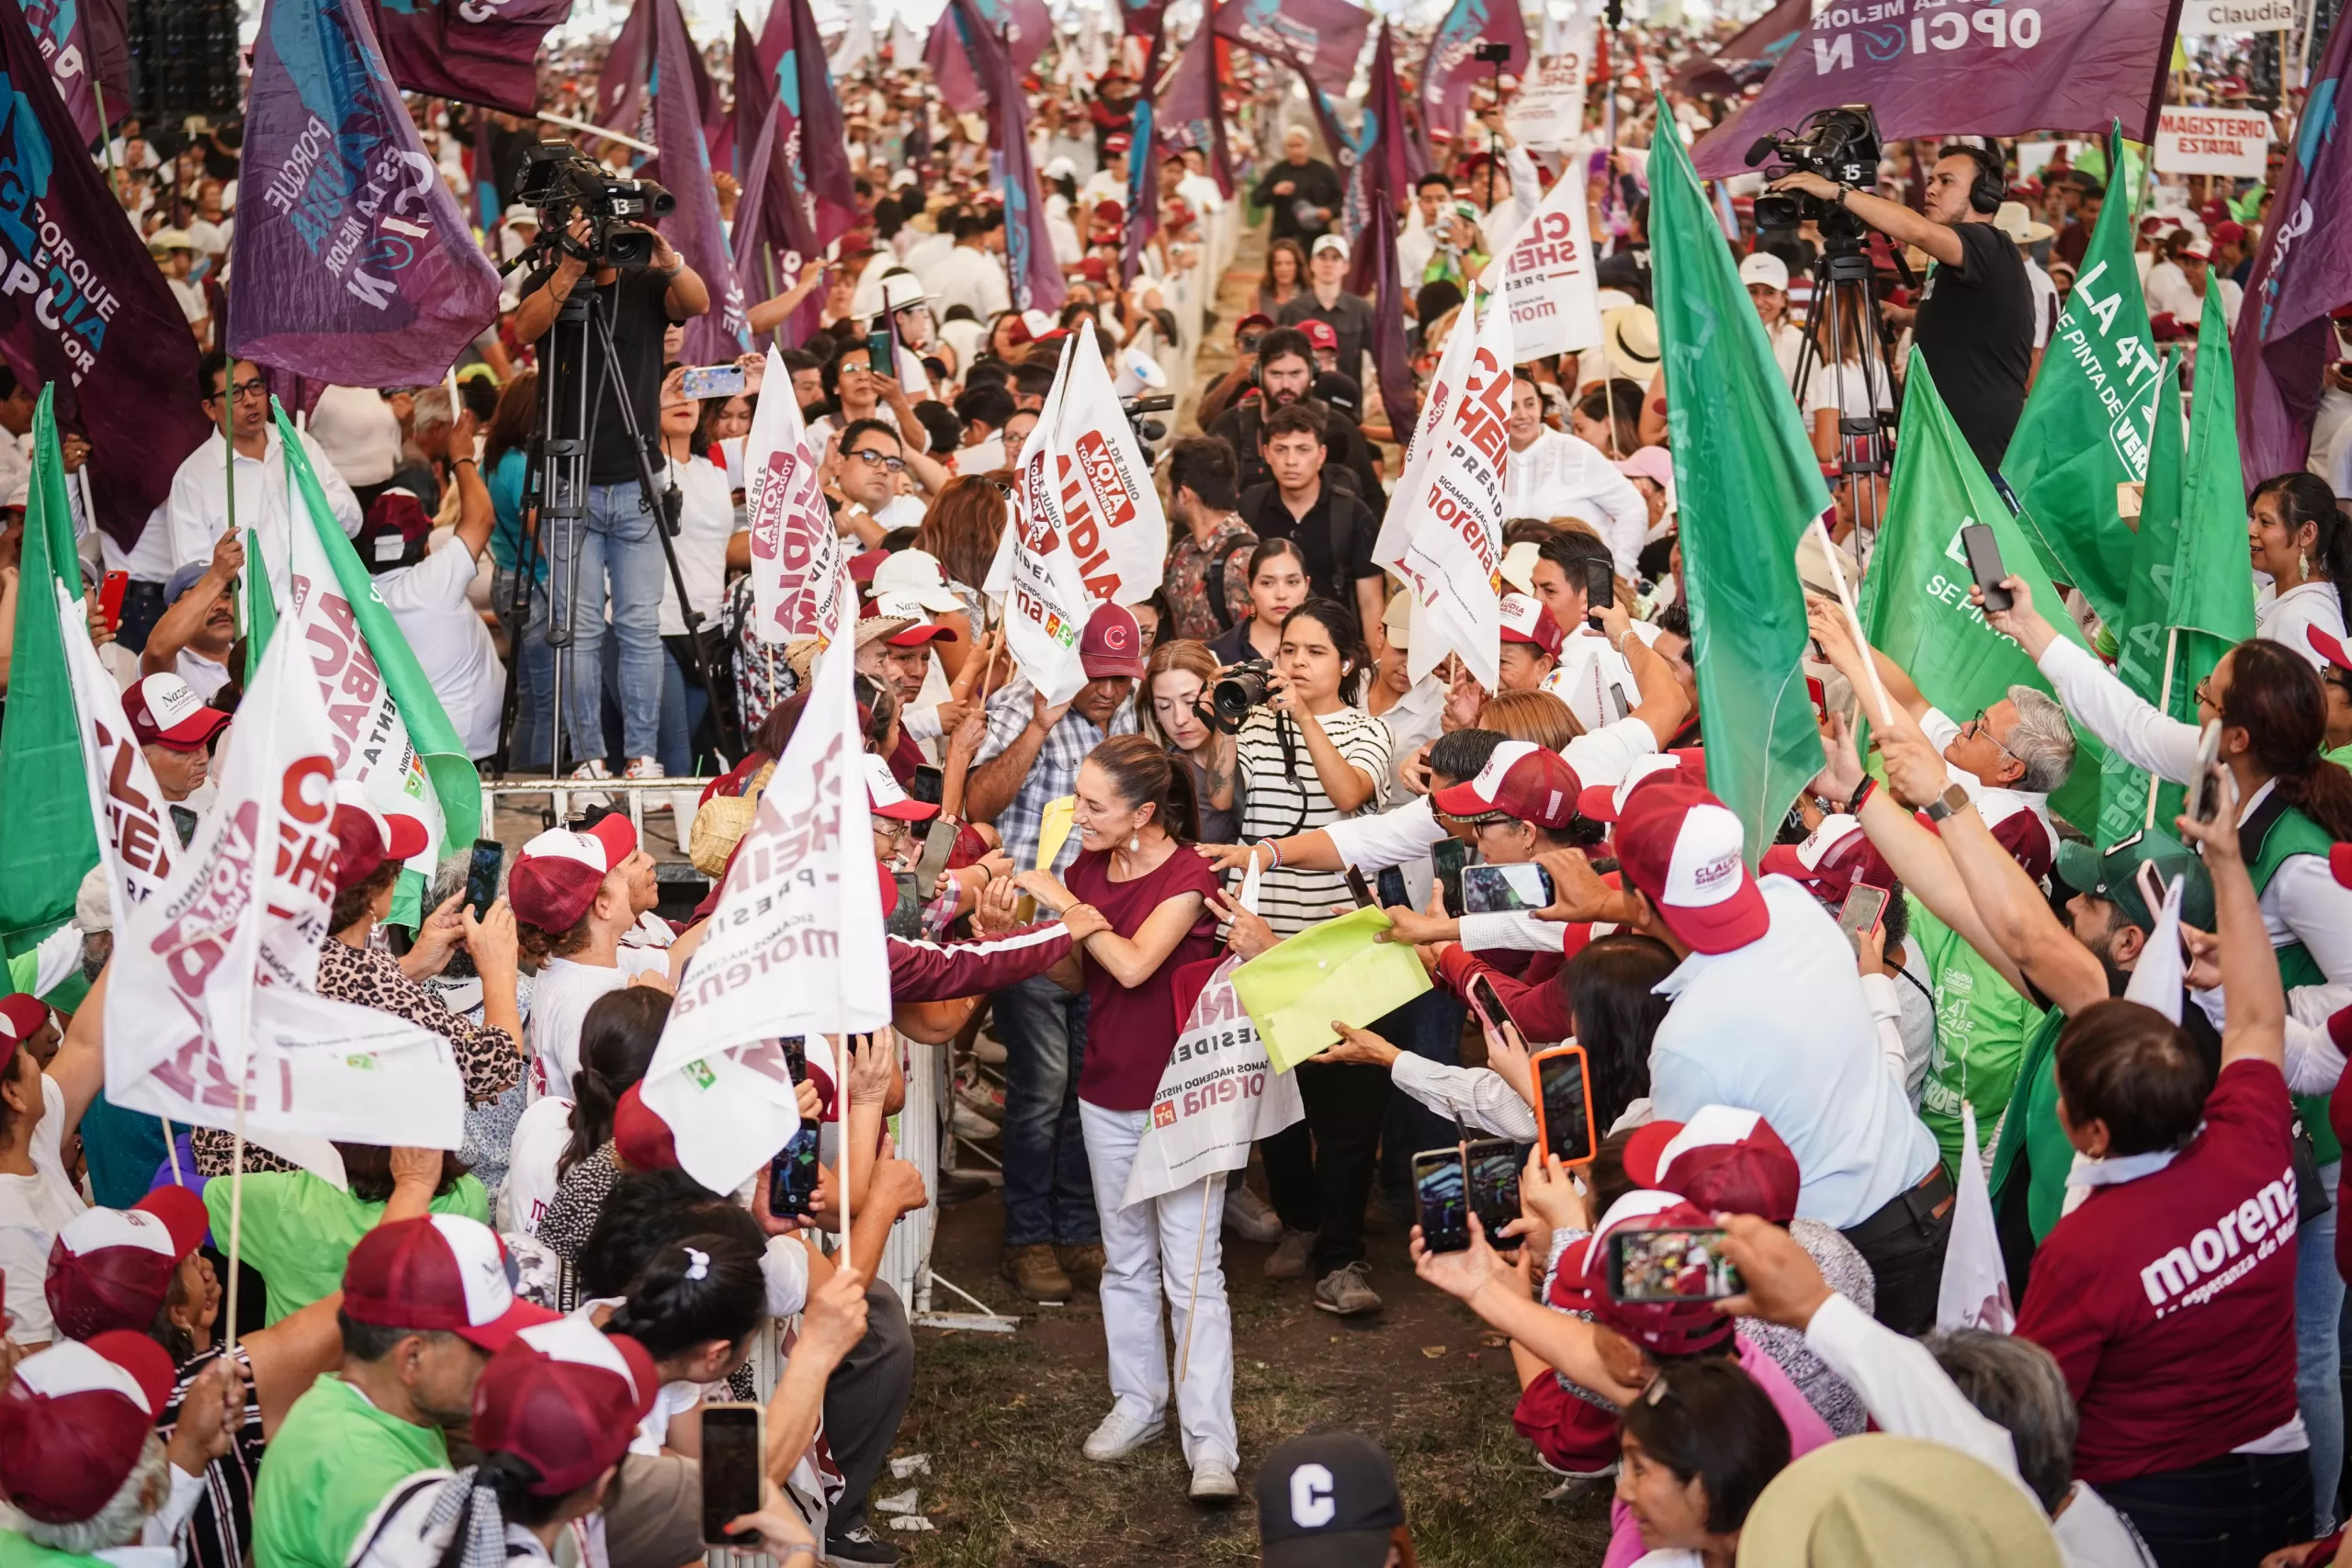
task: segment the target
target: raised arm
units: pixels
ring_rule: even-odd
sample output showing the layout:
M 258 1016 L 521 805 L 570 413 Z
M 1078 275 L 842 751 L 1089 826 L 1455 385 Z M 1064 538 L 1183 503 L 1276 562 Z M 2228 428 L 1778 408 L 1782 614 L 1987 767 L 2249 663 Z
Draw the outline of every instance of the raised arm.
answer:
M 1638 718 L 1650 728 L 1661 750 L 1679 732 L 1690 716 L 1690 701 L 1667 661 L 1631 631 L 1631 621 L 1613 602 L 1600 608 L 1604 633 L 1625 660 L 1641 701 L 1627 716 Z
M 2240 849 L 2234 782 L 2218 762 L 2222 805 L 2212 823 L 2199 823 L 2188 814 L 2176 818 L 2182 838 L 2201 848 L 2214 893 L 2218 954 L 2227 1002 L 2226 1022 L 2222 1032 L 2222 1062 L 2224 1067 L 2234 1060 L 2259 1058 L 2284 1071 L 2285 999 L 2277 958 Z
M 240 533 L 232 529 L 224 532 L 214 545 L 210 561 L 204 574 L 164 612 L 152 629 L 141 659 L 142 675 L 172 671 L 180 650 L 201 631 L 217 600 L 246 565 L 246 555 Z

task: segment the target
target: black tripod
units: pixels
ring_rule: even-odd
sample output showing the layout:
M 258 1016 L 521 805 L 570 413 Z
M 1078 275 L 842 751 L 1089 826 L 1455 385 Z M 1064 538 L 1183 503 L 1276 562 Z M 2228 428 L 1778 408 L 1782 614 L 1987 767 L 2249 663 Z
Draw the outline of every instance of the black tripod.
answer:
M 538 525 L 530 535 L 527 560 L 520 548 L 509 624 L 527 628 L 537 572 L 553 530 L 553 555 L 565 577 L 560 586 L 552 581 L 546 640 L 553 654 L 550 699 L 549 777 L 564 778 L 564 691 L 570 651 L 574 646 L 579 561 L 578 536 L 587 511 L 588 465 L 597 420 L 605 401 L 588 369 L 591 338 L 601 351 L 602 389 L 619 415 L 636 465 L 642 504 L 651 513 L 684 626 L 693 676 L 705 691 L 721 750 L 733 754 L 737 744 L 707 647 L 703 615 L 691 604 L 674 547 L 683 498 L 673 475 L 666 490 L 657 482 L 649 449 L 619 374 L 612 326 L 594 281 L 565 298 L 547 335 L 537 390 L 537 418 L 524 489 L 524 511 L 536 509 Z M 516 720 L 520 649 L 509 664 L 502 719 L 502 742 L 492 767 L 504 774 Z M 505 271 L 535 262 L 551 263 L 567 249 L 584 256 L 552 227 Z
M 1890 429 L 1880 411 L 1882 401 L 1892 413 L 1899 411 L 1899 392 L 1894 377 L 1889 336 L 1883 325 L 1873 266 L 1863 243 L 1864 231 L 1859 221 L 1838 209 L 1819 221 L 1824 246 L 1812 269 L 1812 293 L 1792 385 L 1802 395 L 1816 370 L 1830 375 L 1838 415 L 1838 487 L 1845 489 L 1859 548 L 1862 529 L 1874 534 L 1881 520 L 1881 478 L 1891 472 Z M 1908 286 L 1910 273 L 1898 254 L 1895 265 Z M 1849 377 L 1857 378 L 1859 397 L 1849 397 Z

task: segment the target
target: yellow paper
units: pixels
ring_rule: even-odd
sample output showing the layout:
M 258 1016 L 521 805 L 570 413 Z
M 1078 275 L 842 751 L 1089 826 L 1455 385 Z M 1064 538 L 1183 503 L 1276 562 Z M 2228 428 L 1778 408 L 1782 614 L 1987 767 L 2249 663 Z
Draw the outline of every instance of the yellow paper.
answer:
M 1074 796 L 1066 796 L 1048 801 L 1041 810 L 1039 849 L 1035 870 L 1049 870 L 1072 830 L 1074 813 Z
M 1409 945 L 1376 940 L 1393 923 L 1382 909 L 1365 908 L 1310 928 L 1238 967 L 1232 976 L 1238 995 L 1257 1027 L 1275 1069 L 1283 1073 L 1338 1042 L 1332 1020 L 1361 1028 L 1431 988 L 1426 972 Z

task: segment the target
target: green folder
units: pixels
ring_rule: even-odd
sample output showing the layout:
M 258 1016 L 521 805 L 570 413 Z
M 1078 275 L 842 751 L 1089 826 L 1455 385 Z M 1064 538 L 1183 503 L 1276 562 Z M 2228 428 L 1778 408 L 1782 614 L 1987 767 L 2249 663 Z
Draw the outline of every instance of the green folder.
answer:
M 1366 908 L 1314 926 L 1239 966 L 1231 976 L 1238 997 L 1258 1030 L 1276 1072 L 1284 1072 L 1338 1043 L 1334 1019 L 1357 1028 L 1382 1017 L 1431 988 L 1426 971 L 1409 945 L 1376 940 L 1394 922 L 1378 908 Z

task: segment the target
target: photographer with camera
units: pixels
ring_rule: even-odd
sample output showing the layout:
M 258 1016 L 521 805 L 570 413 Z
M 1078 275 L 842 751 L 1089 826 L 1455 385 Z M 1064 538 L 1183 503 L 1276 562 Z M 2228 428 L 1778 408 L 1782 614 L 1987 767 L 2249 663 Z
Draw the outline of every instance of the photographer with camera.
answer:
M 553 263 L 537 269 L 525 283 L 513 325 L 516 338 L 534 344 L 547 365 L 559 313 L 582 286 L 592 289 L 594 307 L 610 333 L 588 333 L 582 367 L 588 400 L 586 487 L 582 527 L 554 530 L 548 544 L 554 606 L 551 623 L 571 632 L 563 716 L 577 776 L 603 776 L 610 745 L 602 720 L 603 645 L 608 585 L 611 620 L 619 643 L 617 698 L 623 722 L 622 750 L 631 775 L 659 776 L 661 705 L 668 660 L 661 632 L 662 593 L 671 576 L 652 504 L 641 483 L 641 453 L 631 445 L 630 423 L 650 454 L 659 435 L 665 330 L 706 312 L 711 301 L 705 283 L 659 231 L 644 222 L 598 222 L 571 191 L 549 194 L 569 217 Z M 607 348 L 632 423 L 615 403 L 606 367 Z
M 1953 141 L 1943 146 L 1927 181 L 1924 214 L 1807 170 L 1786 173 L 1771 182 L 1772 192 L 1807 195 L 1887 236 L 1897 246 L 1917 246 L 1937 263 L 1924 284 L 1915 314 L 1908 318 L 1916 346 L 1933 367 L 1937 386 L 1962 432 L 1988 472 L 1996 471 L 2022 407 L 2032 355 L 2034 299 L 2020 252 L 1993 222 L 2007 189 L 2000 154 Z M 1906 324 L 1903 312 L 1891 307 L 1885 313 L 1891 325 Z M 1783 161 L 1795 162 L 1790 143 L 1776 149 Z

